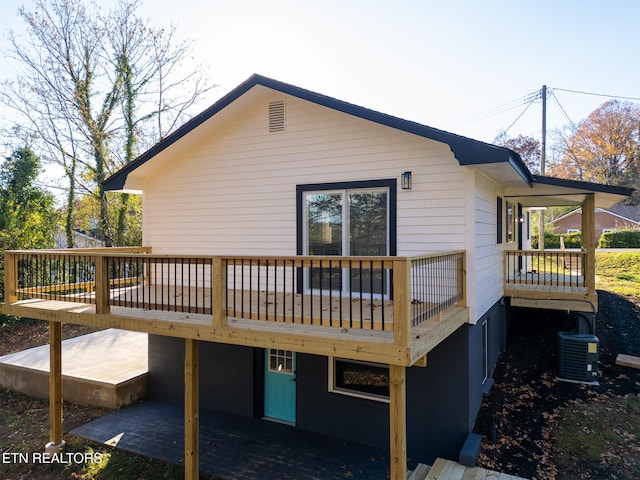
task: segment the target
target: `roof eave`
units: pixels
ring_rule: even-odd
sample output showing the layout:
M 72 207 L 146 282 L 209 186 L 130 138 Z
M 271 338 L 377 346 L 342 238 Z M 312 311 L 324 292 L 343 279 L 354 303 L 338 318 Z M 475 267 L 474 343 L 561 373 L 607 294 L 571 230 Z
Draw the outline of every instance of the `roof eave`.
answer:
M 518 154 L 506 148 L 493 145 L 372 110 L 259 75 L 255 74 L 198 115 L 187 122 L 181 127 L 104 181 L 102 185 L 105 190 L 121 190 L 126 187 L 127 175 L 176 142 L 233 102 L 253 87 L 259 85 L 305 100 L 377 123 L 447 144 L 451 149 L 457 161 L 463 166 L 480 165 L 490 163 L 509 163 L 523 180 L 530 185 L 532 181 L 532 176 Z

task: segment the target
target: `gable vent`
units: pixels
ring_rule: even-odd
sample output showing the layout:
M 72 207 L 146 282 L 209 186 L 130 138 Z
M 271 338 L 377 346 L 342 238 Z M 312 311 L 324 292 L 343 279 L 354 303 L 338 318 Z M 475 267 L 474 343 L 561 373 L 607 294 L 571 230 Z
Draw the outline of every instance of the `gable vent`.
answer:
M 285 128 L 285 101 L 279 101 L 275 102 L 269 102 L 269 133 L 280 132 L 284 132 Z

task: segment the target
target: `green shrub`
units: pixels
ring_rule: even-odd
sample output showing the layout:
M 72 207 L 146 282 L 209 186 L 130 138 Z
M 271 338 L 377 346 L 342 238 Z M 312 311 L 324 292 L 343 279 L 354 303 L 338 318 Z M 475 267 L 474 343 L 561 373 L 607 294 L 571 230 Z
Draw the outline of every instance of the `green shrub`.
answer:
M 564 247 L 568 249 L 574 249 L 581 248 L 581 232 L 577 232 L 565 234 L 556 234 L 548 232 L 544 232 L 544 241 L 545 249 L 559 249 L 561 246 L 560 238 L 564 238 Z M 532 249 L 538 249 L 538 237 L 534 235 L 532 238 Z
M 601 236 L 598 244 L 598 248 L 640 248 L 640 229 L 630 229 L 628 230 L 624 230 L 612 231 L 604 233 Z

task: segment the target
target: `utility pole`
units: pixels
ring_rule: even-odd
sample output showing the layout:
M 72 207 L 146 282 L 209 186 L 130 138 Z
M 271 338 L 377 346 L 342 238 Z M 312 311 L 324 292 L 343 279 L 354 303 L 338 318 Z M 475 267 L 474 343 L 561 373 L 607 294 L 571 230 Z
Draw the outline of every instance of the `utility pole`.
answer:
M 542 140 L 541 145 L 540 168 L 540 172 L 543 177 L 545 174 L 546 152 L 546 108 L 547 90 L 547 86 L 543 84 L 542 89 Z
M 547 86 L 543 84 L 541 93 L 542 95 L 542 136 L 540 162 L 540 173 L 543 177 L 545 174 L 546 152 L 546 108 L 547 90 Z M 542 209 L 538 211 L 539 213 L 539 232 L 538 239 L 540 252 L 544 250 L 544 227 L 545 219 L 544 210 Z

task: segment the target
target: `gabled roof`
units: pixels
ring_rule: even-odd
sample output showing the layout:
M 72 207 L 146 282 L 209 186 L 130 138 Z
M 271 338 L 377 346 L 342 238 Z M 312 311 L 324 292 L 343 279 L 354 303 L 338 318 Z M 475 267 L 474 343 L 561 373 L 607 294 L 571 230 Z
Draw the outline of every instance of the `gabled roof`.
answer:
M 613 207 L 608 210 L 612 213 L 624 219 L 640 224 L 640 207 L 636 206 L 620 204 Z
M 127 175 L 179 140 L 228 106 L 250 90 L 259 85 L 329 108 L 386 126 L 444 143 L 449 146 L 460 165 L 467 166 L 502 163 L 509 164 L 527 185 L 532 183 L 533 177 L 518 154 L 506 148 L 482 142 L 375 111 L 256 74 L 254 74 L 236 88 L 147 151 L 103 182 L 103 189 L 108 190 L 120 190 L 124 188 Z
M 630 223 L 640 224 L 640 207 L 619 204 L 607 209 L 600 208 L 596 209 L 596 212 L 602 212 L 621 219 Z M 558 222 L 576 214 L 581 214 L 582 210 L 580 207 L 559 217 L 549 221 L 548 223 L 551 224 Z
M 585 194 L 596 193 L 596 206 L 609 208 L 632 194 L 633 189 L 533 175 L 517 153 L 509 149 L 479 141 L 372 110 L 256 74 L 254 74 L 244 82 L 147 151 L 103 182 L 103 188 L 108 191 L 123 190 L 129 174 L 143 165 L 210 119 L 219 114 L 254 88 L 259 86 L 276 91 L 382 125 L 429 139 L 447 144 L 460 165 L 476 168 L 505 185 L 505 196 L 516 198 L 524 206 L 581 205 Z

